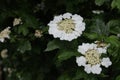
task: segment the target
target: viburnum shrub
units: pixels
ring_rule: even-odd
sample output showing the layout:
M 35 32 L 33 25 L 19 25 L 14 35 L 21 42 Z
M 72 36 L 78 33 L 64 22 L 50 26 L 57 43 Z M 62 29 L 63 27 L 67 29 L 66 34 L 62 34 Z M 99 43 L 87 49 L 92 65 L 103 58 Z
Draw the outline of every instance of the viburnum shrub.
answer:
M 1 0 L 0 3 L 0 80 L 109 80 L 120 80 L 120 0 Z

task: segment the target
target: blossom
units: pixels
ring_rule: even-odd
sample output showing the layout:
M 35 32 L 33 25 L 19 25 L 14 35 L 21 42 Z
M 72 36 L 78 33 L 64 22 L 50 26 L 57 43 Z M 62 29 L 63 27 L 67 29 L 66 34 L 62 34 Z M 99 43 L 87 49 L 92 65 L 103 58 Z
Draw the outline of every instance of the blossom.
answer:
M 103 58 L 101 62 L 101 64 L 107 68 L 108 67 L 112 64 L 113 63 L 111 63 L 109 58 Z
M 9 39 L 10 38 L 9 35 L 11 31 L 10 30 L 9 31 L 10 27 L 8 27 L 6 28 L 0 32 L 0 41 L 3 42 L 4 42 L 4 39 L 7 38 Z
M 120 34 L 117 34 L 117 37 L 120 37 Z
M 107 45 L 103 47 L 102 45 L 102 47 L 95 43 L 90 43 L 92 44 L 88 43 L 83 43 L 83 44 L 78 46 L 78 52 L 79 52 L 83 55 L 79 57 L 76 57 L 76 62 L 78 65 L 79 66 L 83 66 L 85 71 L 89 74 L 90 73 L 96 74 L 100 74 L 102 70 L 101 65 L 107 68 L 111 65 L 112 65 L 112 63 L 109 58 L 110 57 L 102 57 L 101 55 L 106 53 L 107 51 L 107 46 L 106 48 Z
M 35 32 L 34 36 L 38 38 L 40 38 L 42 35 L 42 31 L 39 30 L 35 30 Z
M 13 26 L 15 26 L 21 24 L 22 24 L 22 20 L 19 18 L 15 18 L 13 22 Z
M 7 52 L 9 51 L 7 49 L 3 49 L 1 52 L 1 57 L 3 58 L 7 58 L 8 56 Z
M 93 10 L 92 13 L 96 14 L 100 14 L 105 12 L 102 10 Z
M 60 40 L 64 40 L 71 41 L 74 39 L 79 38 L 77 37 L 81 36 L 82 33 L 85 29 L 85 23 L 83 22 L 83 18 L 79 15 L 75 14 L 73 15 L 70 13 L 65 13 L 65 14 L 57 16 L 55 16 L 53 20 L 48 23 L 49 29 L 49 31 L 48 29 L 49 34 L 53 35 L 54 38 L 60 38 Z

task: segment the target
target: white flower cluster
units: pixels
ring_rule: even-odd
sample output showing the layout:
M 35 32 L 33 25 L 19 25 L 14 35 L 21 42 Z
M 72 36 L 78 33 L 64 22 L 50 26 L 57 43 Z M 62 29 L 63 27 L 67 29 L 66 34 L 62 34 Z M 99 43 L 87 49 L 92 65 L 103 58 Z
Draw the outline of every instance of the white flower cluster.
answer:
M 84 56 L 76 57 L 76 61 L 79 67 L 80 66 L 84 66 L 84 69 L 87 73 L 100 74 L 102 70 L 101 66 L 100 68 L 101 65 L 107 68 L 112 64 L 112 63 L 108 57 L 102 58 L 101 55 L 106 53 L 107 49 L 108 46 L 99 46 L 98 44 L 92 43 L 91 44 L 87 43 L 83 43 L 82 45 L 78 46 L 78 52 L 79 52 Z
M 10 38 L 9 35 L 11 31 L 10 30 L 9 31 L 10 27 L 5 28 L 3 31 L 0 32 L 0 41 L 3 42 L 4 42 L 5 38 L 9 38 L 8 39 Z
M 83 56 L 77 57 L 76 56 L 76 61 L 78 65 L 79 66 L 83 66 L 85 71 L 89 74 L 90 73 L 96 74 L 100 74 L 102 70 L 101 65 L 107 68 L 111 65 L 112 65 L 112 63 L 109 58 L 110 57 L 103 57 L 100 55 L 105 54 L 107 53 L 107 49 L 109 45 L 105 43 L 102 42 L 102 43 L 99 41 L 95 41 L 95 43 L 90 43 L 92 44 L 86 43 L 81 44 L 83 45 L 79 45 L 78 50 L 82 55 Z M 49 34 L 52 34 L 54 38 L 60 38 L 60 40 L 64 40 L 71 41 L 74 39 L 78 38 L 82 33 L 85 29 L 85 22 L 84 24 L 83 19 L 80 15 L 74 14 L 76 15 L 72 15 L 71 13 L 65 13 L 65 14 L 57 16 L 55 16 L 53 20 L 49 22 L 48 27 L 49 25 Z M 101 12 L 99 11 L 94 11 L 92 12 L 98 14 Z
M 57 16 L 55 16 L 53 20 L 49 22 L 48 27 L 49 25 L 49 34 L 51 34 L 55 37 L 53 38 L 60 38 L 60 40 L 64 40 L 71 41 L 74 39 L 79 38 L 77 37 L 81 36 L 82 33 L 85 29 L 85 22 L 84 24 L 83 19 L 80 15 L 75 14 L 75 15 L 70 14 L 72 13 L 65 13 L 65 14 Z

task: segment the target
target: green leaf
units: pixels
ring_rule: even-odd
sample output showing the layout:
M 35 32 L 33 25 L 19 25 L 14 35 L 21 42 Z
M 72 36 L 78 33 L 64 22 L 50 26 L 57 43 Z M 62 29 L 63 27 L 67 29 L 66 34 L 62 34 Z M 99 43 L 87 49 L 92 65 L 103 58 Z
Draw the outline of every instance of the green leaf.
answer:
M 106 42 L 108 42 L 112 45 L 110 46 L 114 46 L 119 47 L 120 45 L 119 38 L 116 36 L 111 36 L 107 38 L 106 37 Z
M 96 76 L 95 78 L 95 75 L 86 73 L 84 70 L 85 69 L 80 68 L 82 69 L 77 69 L 75 76 L 72 80 L 98 80 Z
M 34 17 L 30 15 L 25 15 L 26 17 L 26 21 L 25 21 L 29 28 L 30 27 L 34 28 L 38 27 L 40 22 Z
M 95 0 L 95 4 L 99 6 L 103 5 L 105 1 L 106 2 L 108 0 Z
M 115 34 L 119 34 L 120 32 L 120 20 L 119 19 L 117 20 L 110 20 L 107 24 L 108 27 L 109 25 L 110 31 L 111 33 Z
M 104 21 L 100 19 L 95 19 L 94 21 L 93 19 L 93 24 L 91 26 L 91 33 L 96 33 L 98 37 L 96 37 L 103 40 L 104 37 L 107 36 L 108 36 L 109 32 L 109 26 L 106 26 Z
M 115 80 L 120 80 L 120 75 L 118 76 L 117 76 Z
M 99 36 L 95 33 L 85 33 L 85 37 L 86 36 L 90 39 L 97 39 L 98 37 Z
M 120 20 L 118 19 L 116 20 L 112 19 L 114 20 L 110 20 L 107 24 L 107 26 L 114 27 L 120 25 Z
M 60 52 L 59 50 L 58 56 L 58 60 L 61 61 L 66 60 L 74 56 L 76 56 L 80 54 L 76 51 L 70 50 L 61 50 Z
M 23 53 L 28 50 L 31 50 L 31 43 L 28 41 L 21 41 L 19 46 L 17 50 L 21 52 L 22 53 Z
M 56 80 L 72 80 L 70 76 L 69 77 L 68 73 L 64 73 Z
M 74 76 L 73 80 L 86 79 L 84 78 L 88 77 L 86 73 L 85 72 L 85 71 L 78 69 L 77 69 L 75 77 Z
M 119 55 L 118 57 L 119 53 L 120 45 L 119 38 L 116 36 L 111 36 L 107 38 L 106 37 L 105 42 L 107 42 L 111 45 L 110 46 L 108 49 L 109 54 L 113 56 L 117 59 L 118 58 L 119 60 Z
M 51 41 L 47 44 L 47 49 L 46 47 L 45 51 L 51 51 L 59 48 L 59 42 L 55 39 Z
M 19 35 L 20 33 L 24 35 L 25 37 L 29 32 L 29 31 L 26 24 L 24 24 L 20 26 L 19 25 L 18 30 Z
M 116 8 L 120 9 L 120 0 L 113 0 L 111 6 L 113 7 L 111 8 Z

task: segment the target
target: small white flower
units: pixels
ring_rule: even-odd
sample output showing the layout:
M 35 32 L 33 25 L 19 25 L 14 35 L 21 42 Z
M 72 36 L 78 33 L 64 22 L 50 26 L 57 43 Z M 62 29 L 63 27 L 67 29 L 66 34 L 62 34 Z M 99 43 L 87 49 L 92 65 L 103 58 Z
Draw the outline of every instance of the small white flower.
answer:
M 100 14 L 105 12 L 102 10 L 93 10 L 92 13 L 96 14 Z
M 84 69 L 88 74 L 92 72 L 91 71 L 92 69 L 90 64 L 88 64 L 84 66 L 85 68 Z
M 42 31 L 38 30 L 35 30 L 34 36 L 38 38 L 40 38 L 42 35 Z
M 116 36 L 120 38 L 120 34 L 116 34 L 118 35 Z
M 19 18 L 15 18 L 13 22 L 13 26 L 15 26 L 21 24 L 22 24 L 22 20 Z
M 89 74 L 90 73 L 96 74 L 100 74 L 102 70 L 101 66 L 100 68 L 101 65 L 106 67 L 106 68 L 110 66 L 112 63 L 109 58 L 101 58 L 101 55 L 105 52 L 106 54 L 107 50 L 107 46 L 106 48 L 107 45 L 103 47 L 104 46 L 100 47 L 100 45 L 98 48 L 98 44 L 92 43 L 91 44 L 87 43 L 83 43 L 83 44 L 78 46 L 78 52 L 79 52 L 84 56 L 76 57 L 76 62 L 78 65 L 79 66 L 84 66 L 84 70 Z
M 80 15 L 75 14 L 75 15 L 70 14 L 72 13 L 65 13 L 65 14 L 57 16 L 55 16 L 53 20 L 48 23 L 49 28 L 48 33 L 49 31 L 49 34 L 53 35 L 54 38 L 60 38 L 60 40 L 64 40 L 71 41 L 74 39 L 79 38 L 77 37 L 81 36 L 82 33 L 85 29 L 85 22 L 84 24 L 83 19 Z
M 7 52 L 9 51 L 7 49 L 3 49 L 1 52 L 1 57 L 3 58 L 7 58 L 8 56 Z
M 95 66 L 94 64 L 91 68 L 92 73 L 95 74 L 100 74 L 102 70 L 100 66 L 100 64 L 96 64 Z
M 101 62 L 101 64 L 107 68 L 108 67 L 111 65 L 112 65 L 112 63 L 109 58 L 103 58 Z
M 4 42 L 5 38 L 9 38 L 8 39 L 10 38 L 9 35 L 11 31 L 10 30 L 9 31 L 10 27 L 5 28 L 3 31 L 0 32 L 0 41 L 3 42 Z
M 79 67 L 80 66 L 84 66 L 86 64 L 86 60 L 85 57 L 81 56 L 82 57 L 75 57 L 77 58 L 76 61 Z

